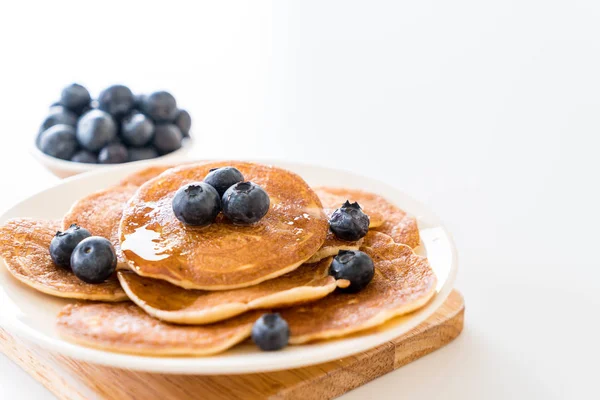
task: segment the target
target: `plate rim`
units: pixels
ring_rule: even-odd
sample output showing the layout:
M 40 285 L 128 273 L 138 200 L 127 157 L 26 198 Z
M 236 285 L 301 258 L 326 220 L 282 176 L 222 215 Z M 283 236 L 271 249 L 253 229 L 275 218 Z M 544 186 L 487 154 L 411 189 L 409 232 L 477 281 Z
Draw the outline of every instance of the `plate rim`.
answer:
M 87 347 L 67 341 L 62 338 L 56 338 L 39 331 L 16 318 L 7 318 L 4 311 L 0 310 L 0 326 L 21 339 L 33 342 L 48 351 L 62 354 L 77 360 L 108 366 L 150 372 L 173 374 L 192 374 L 203 375 L 255 373 L 297 368 L 322 363 L 349 356 L 376 347 L 413 329 L 434 313 L 444 302 L 452 290 L 458 270 L 458 254 L 453 237 L 439 217 L 424 204 L 388 183 L 350 171 L 322 165 L 276 159 L 243 159 L 243 160 L 279 166 L 296 171 L 303 168 L 312 168 L 323 169 L 370 181 L 379 186 L 386 187 L 427 211 L 427 218 L 434 220 L 448 242 L 451 255 L 451 263 L 446 280 L 435 296 L 423 307 L 417 311 L 402 324 L 403 332 L 398 334 L 394 328 L 368 334 L 374 335 L 376 343 L 355 343 L 366 335 L 347 338 L 340 338 L 327 344 L 336 350 L 334 356 L 328 354 L 332 351 L 312 352 L 312 357 L 297 357 L 291 361 L 286 362 L 279 360 L 285 352 L 251 354 L 257 361 L 246 365 L 237 361 L 235 357 L 221 357 L 227 352 L 205 357 L 160 357 L 118 353 Z M 171 164 L 167 162 L 149 161 L 92 171 L 62 179 L 38 192 L 19 201 L 0 214 L 0 223 L 4 223 L 19 205 L 58 187 L 77 181 L 89 180 L 98 175 L 126 174 L 150 165 Z M 193 162 L 213 161 L 217 159 L 204 158 L 200 160 L 185 160 Z M 215 358 L 219 358 L 219 362 L 215 364 Z M 311 346 L 307 344 L 299 346 Z

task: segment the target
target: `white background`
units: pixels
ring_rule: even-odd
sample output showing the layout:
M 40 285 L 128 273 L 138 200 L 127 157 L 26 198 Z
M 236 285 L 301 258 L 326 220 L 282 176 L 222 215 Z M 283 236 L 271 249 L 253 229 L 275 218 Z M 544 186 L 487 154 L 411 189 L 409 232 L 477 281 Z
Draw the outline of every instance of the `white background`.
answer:
M 109 84 L 125 82 L 138 92 L 166 88 L 193 114 L 197 157 L 263 157 L 289 159 L 348 169 L 390 182 L 429 205 L 445 220 L 460 249 L 460 270 L 457 284 L 467 300 L 466 326 L 462 335 L 447 347 L 351 393 L 344 398 L 417 399 L 591 398 L 597 395 L 600 270 L 598 258 L 600 186 L 600 3 L 596 1 L 394 1 L 169 2 L 14 2 L 0 7 L 0 137 L 1 209 L 57 181 L 34 162 L 27 152 L 47 106 L 56 99 L 62 87 L 75 80 L 89 86 L 94 94 Z M 5 357 L 0 355 L 0 397 L 45 399 L 53 397 Z

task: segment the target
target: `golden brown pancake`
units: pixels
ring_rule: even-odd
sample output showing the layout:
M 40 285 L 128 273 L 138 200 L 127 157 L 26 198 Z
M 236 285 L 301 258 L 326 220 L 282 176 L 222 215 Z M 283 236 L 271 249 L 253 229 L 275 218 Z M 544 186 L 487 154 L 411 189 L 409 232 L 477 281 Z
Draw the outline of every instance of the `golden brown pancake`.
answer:
M 379 200 L 378 196 L 357 190 L 322 187 L 314 190 L 319 196 L 323 205 L 325 213 L 330 218 L 334 211 L 342 206 L 348 200 L 352 202 L 357 201 L 363 210 L 369 217 L 369 228 L 373 229 L 381 226 L 385 223 L 386 217 L 378 205 Z M 337 255 L 342 250 L 358 250 L 363 240 L 355 241 L 346 241 L 338 238 L 329 230 L 324 243 L 317 253 L 314 254 L 307 262 L 318 262 L 324 258 Z
M 137 186 L 128 185 L 124 186 L 114 186 L 91 194 L 82 198 L 75 203 L 63 218 L 62 225 L 62 229 L 65 230 L 72 224 L 76 224 L 88 230 L 92 235 L 99 236 L 109 239 L 115 248 L 117 254 L 119 269 L 126 268 L 127 265 L 120 249 L 120 243 L 118 233 L 118 229 L 124 206 L 129 198 L 137 191 Z
M 344 288 L 349 281 L 342 280 L 337 281 L 327 273 L 332 260 L 329 258 L 315 264 L 305 264 L 293 271 L 280 277 L 250 287 L 224 291 L 208 291 L 184 289 L 164 281 L 140 276 L 132 272 L 118 272 L 119 280 L 130 299 L 152 316 L 170 322 L 182 324 L 206 324 L 226 319 L 253 309 L 279 308 L 312 301 L 319 299 L 334 291 L 338 284 Z
M 113 242 L 118 242 L 118 223 L 121 218 L 124 205 L 135 192 L 138 187 L 127 184 L 126 186 L 113 186 L 93 193 L 78 200 L 71 208 L 63 218 L 62 229 L 65 230 L 72 224 L 76 224 L 90 231 L 92 235 L 105 237 Z
M 416 219 L 410 216 L 405 212 L 379 195 L 359 190 L 352 189 L 325 187 L 315 188 L 315 191 L 321 199 L 326 210 L 334 210 L 342 205 L 346 199 L 352 202 L 357 201 L 362 208 L 364 212 L 371 217 L 371 223 L 370 228 L 388 235 L 397 243 L 408 245 L 412 248 L 419 246 L 420 242 L 419 232 Z M 379 222 L 380 215 L 382 224 L 378 225 L 373 224 L 376 218 Z
M 354 202 L 358 202 L 364 213 L 369 216 L 369 228 L 374 228 L 382 226 L 387 217 L 385 211 L 378 204 L 380 199 L 379 196 L 366 192 L 352 189 L 325 187 L 319 187 L 314 189 L 321 201 L 326 214 L 329 218 L 336 209 L 340 208 L 346 201 Z
M 139 170 L 129 175 L 124 178 L 119 182 L 118 186 L 123 186 L 132 185 L 138 187 L 140 186 L 149 180 L 157 176 L 168 169 L 174 167 L 174 165 L 158 165 L 154 166 L 150 166 Z
M 168 324 L 152 317 L 131 302 L 115 304 L 82 304 L 65 306 L 58 316 L 57 327 L 60 334 L 68 340 L 87 346 L 116 352 L 155 356 L 168 356 L 188 355 L 203 356 L 215 354 L 226 350 L 250 336 L 253 323 L 261 314 L 257 312 L 247 313 L 232 319 L 218 323 L 204 326 L 184 326 Z
M 281 314 L 290 326 L 290 344 L 299 344 L 311 341 L 345 336 L 378 326 L 392 318 L 415 310 L 426 304 L 435 293 L 436 278 L 426 259 L 417 255 L 407 246 L 395 243 L 386 235 L 376 232 L 369 232 L 362 249 L 374 259 L 376 273 L 370 284 L 360 292 L 355 294 L 334 293 L 315 302 L 280 310 Z M 160 321 L 143 312 L 140 308 L 130 303 L 114 304 L 85 304 L 65 307 L 58 317 L 58 331 L 68 339 L 84 345 L 112 351 L 150 355 L 208 355 L 223 351 L 249 337 L 253 323 L 261 315 L 261 311 L 251 311 L 221 322 L 202 326 L 188 326 L 174 325 Z
M 436 277 L 426 258 L 414 254 L 411 248 L 405 245 L 394 243 L 392 239 L 384 234 L 372 231 L 367 234 L 362 249 L 373 259 L 376 271 L 373 279 L 362 291 L 353 294 L 336 292 L 316 302 L 281 310 L 282 317 L 287 321 L 290 328 L 290 343 L 299 344 L 316 340 L 345 336 L 377 326 L 396 316 L 408 313 L 425 305 L 435 293 Z
M 65 230 L 72 224 L 76 224 L 86 229 L 96 236 L 101 236 L 109 239 L 115 248 L 118 258 L 119 269 L 126 269 L 127 265 L 120 249 L 120 242 L 118 234 L 118 230 L 124 206 L 141 184 L 165 171 L 170 166 L 151 166 L 135 172 L 124 178 L 119 184 L 93 193 L 80 199 L 73 204 L 71 208 L 63 218 L 61 229 Z
M 11 274 L 20 281 L 37 290 L 58 297 L 80 299 L 108 301 L 120 301 L 128 299 L 116 278 L 112 277 L 106 282 L 99 284 L 88 284 L 77 278 L 73 273 L 54 264 L 50 256 L 49 249 L 50 243 L 56 232 L 61 227 L 59 222 L 21 218 L 10 220 L 0 228 L 0 254 Z
M 360 246 L 363 241 L 363 239 L 356 241 L 347 241 L 337 238 L 330 230 L 327 234 L 325 241 L 322 246 L 306 263 L 315 263 L 325 258 L 334 256 L 338 254 L 342 250 L 358 250 Z
M 248 287 L 282 275 L 297 268 L 314 254 L 323 244 L 328 228 L 327 218 L 322 209 L 320 200 L 304 180 L 294 173 L 280 168 L 245 162 L 214 162 L 203 164 L 187 165 L 171 169 L 142 185 L 129 202 L 123 214 L 120 227 L 121 248 L 132 270 L 140 275 L 166 280 L 178 286 L 191 289 L 220 290 Z M 211 169 L 224 166 L 233 166 L 242 172 L 246 180 L 254 182 L 264 188 L 270 197 L 270 208 L 266 215 L 252 226 L 238 226 L 231 223 L 221 215 L 209 226 L 201 228 L 188 226 L 177 220 L 172 210 L 172 199 L 179 188 L 188 183 L 202 180 Z

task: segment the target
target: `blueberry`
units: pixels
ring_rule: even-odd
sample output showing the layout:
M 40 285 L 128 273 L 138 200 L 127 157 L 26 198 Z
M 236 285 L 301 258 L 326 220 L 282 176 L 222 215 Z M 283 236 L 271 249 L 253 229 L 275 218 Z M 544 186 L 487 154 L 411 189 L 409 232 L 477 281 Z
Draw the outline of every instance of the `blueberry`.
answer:
M 83 281 L 91 284 L 104 282 L 113 274 L 116 269 L 117 263 L 117 256 L 112 244 L 105 238 L 97 236 L 91 236 L 81 241 L 74 249 L 70 259 L 71 267 L 75 275 Z
M 77 125 L 77 138 L 82 147 L 90 151 L 94 152 L 98 151 L 116 138 L 117 132 L 117 127 L 111 115 L 101 110 L 94 109 L 82 115 Z
M 144 105 L 144 112 L 156 122 L 172 122 L 176 118 L 178 110 L 175 98 L 169 93 L 165 91 L 159 91 L 151 94 L 145 98 Z
M 179 111 L 175 119 L 174 124 L 179 128 L 183 135 L 183 137 L 189 137 L 189 132 L 191 127 L 191 123 L 192 123 L 190 114 L 185 110 L 179 110 Z
M 77 143 L 75 130 L 72 126 L 60 124 L 61 125 L 55 125 L 42 132 L 39 138 L 39 147 L 41 151 L 53 157 L 68 160 L 72 157 L 77 149 L 78 144 Z
M 252 328 L 252 339 L 259 348 L 264 351 L 273 351 L 283 349 L 288 343 L 290 333 L 288 323 L 281 317 L 279 313 L 269 313 L 261 316 L 254 324 Z
M 346 201 L 341 207 L 333 212 L 329 221 L 331 230 L 339 239 L 350 241 L 355 241 L 365 236 L 368 231 L 369 223 L 369 217 L 362 210 L 357 202 L 353 203 Z
M 63 88 L 60 100 L 60 104 L 78 115 L 82 113 L 86 107 L 88 107 L 91 101 L 91 97 L 89 91 L 83 86 L 75 83 Z
M 197 182 L 188 184 L 180 188 L 176 193 L 172 202 L 172 206 L 174 213 L 178 220 L 188 225 L 199 226 L 206 226 L 212 223 L 220 212 L 221 203 L 220 198 L 216 190 L 211 186 L 203 182 Z
M 100 93 L 98 100 L 98 108 L 109 113 L 114 117 L 119 118 L 127 114 L 134 106 L 134 98 L 133 94 L 129 88 L 123 85 L 114 85 L 107 88 Z
M 50 108 L 49 113 L 46 117 L 42 123 L 41 128 L 42 131 L 47 129 L 54 125 L 63 124 L 72 126 L 76 126 L 77 122 L 77 115 L 60 105 L 55 105 Z
M 136 147 L 140 147 L 146 145 L 151 140 L 154 133 L 154 124 L 149 118 L 139 112 L 135 112 L 123 119 L 121 126 L 121 136 L 126 144 Z
M 71 256 L 76 246 L 83 240 L 91 236 L 90 232 L 85 229 L 80 227 L 73 223 L 65 232 L 58 231 L 52 240 L 49 249 L 51 258 L 55 264 L 65 268 L 70 268 L 70 262 Z
M 237 169 L 228 165 L 227 167 L 215 168 L 211 169 L 208 175 L 204 178 L 204 182 L 208 183 L 215 188 L 221 197 L 222 197 L 226 190 L 233 185 L 244 180 L 242 173 Z
M 181 132 L 177 126 L 170 124 L 160 124 L 155 126 L 155 129 L 153 141 L 153 145 L 161 155 L 169 153 L 181 148 L 182 143 L 182 136 Z
M 71 159 L 71 161 L 81 163 L 88 163 L 93 164 L 98 162 L 98 158 L 96 154 L 88 151 L 86 150 L 81 150 L 77 152 L 76 152 Z
M 252 182 L 241 182 L 232 186 L 226 190 L 222 198 L 222 207 L 223 213 L 232 223 L 240 225 L 247 225 L 255 223 L 265 216 L 268 211 L 270 204 L 270 200 L 268 194 L 259 186 Z
M 158 153 L 154 148 L 150 147 L 143 147 L 139 148 L 128 148 L 129 157 L 129 161 L 136 161 L 152 159 L 158 157 Z
M 372 259 L 364 252 L 356 250 L 341 250 L 337 256 L 333 260 L 329 269 L 329 275 L 333 276 L 336 280 L 341 279 L 345 279 L 351 282 L 349 286 L 340 290 L 349 293 L 355 293 L 363 289 L 372 280 L 375 271 Z
M 98 162 L 101 164 L 111 164 L 124 163 L 128 161 L 129 157 L 127 149 L 123 144 L 116 142 L 115 143 L 111 143 L 106 146 L 102 148 L 98 156 Z
M 143 113 L 145 100 L 147 96 L 144 94 L 137 94 L 139 95 L 134 95 L 134 109 L 138 110 L 139 111 Z

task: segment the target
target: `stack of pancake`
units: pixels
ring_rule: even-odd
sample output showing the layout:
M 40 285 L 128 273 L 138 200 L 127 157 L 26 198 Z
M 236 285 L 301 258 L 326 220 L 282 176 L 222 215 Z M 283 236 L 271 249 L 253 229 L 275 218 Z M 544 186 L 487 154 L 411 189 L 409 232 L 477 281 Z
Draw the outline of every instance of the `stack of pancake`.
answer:
M 34 289 L 59 297 L 93 301 L 67 305 L 58 315 L 57 329 L 66 339 L 88 346 L 119 352 L 152 355 L 209 355 L 223 351 L 249 338 L 253 324 L 263 313 L 273 310 L 280 313 L 290 327 L 290 345 L 345 336 L 377 326 L 396 316 L 416 310 L 428 302 L 435 293 L 436 278 L 426 258 L 417 255 L 412 251 L 420 242 L 416 220 L 378 195 L 357 190 L 323 187 L 313 189 L 298 175 L 277 167 L 251 163 L 226 161 L 168 167 L 149 167 L 125 178 L 119 184 L 79 199 L 61 221 L 48 221 L 23 218 L 12 220 L 0 228 L 0 255 L 13 276 Z M 263 187 L 270 196 L 271 205 L 265 217 L 252 226 L 235 226 L 220 216 L 214 224 L 200 229 L 184 225 L 173 214 L 171 204 L 175 192 L 185 184 L 203 179 L 211 169 L 230 165 L 240 170 L 246 179 Z M 105 283 L 85 284 L 72 273 L 53 264 L 49 252 L 49 244 L 57 230 L 65 229 L 74 223 L 87 229 L 94 235 L 106 237 L 114 244 L 118 257 L 118 272 Z M 375 277 L 360 293 L 343 293 L 335 288 L 348 286 L 348 281 L 335 279 L 327 273 L 333 257 L 342 249 L 361 249 L 374 260 Z M 358 202 L 370 219 L 369 233 L 362 239 L 353 243 L 338 239 L 329 231 L 328 217 L 347 200 Z

